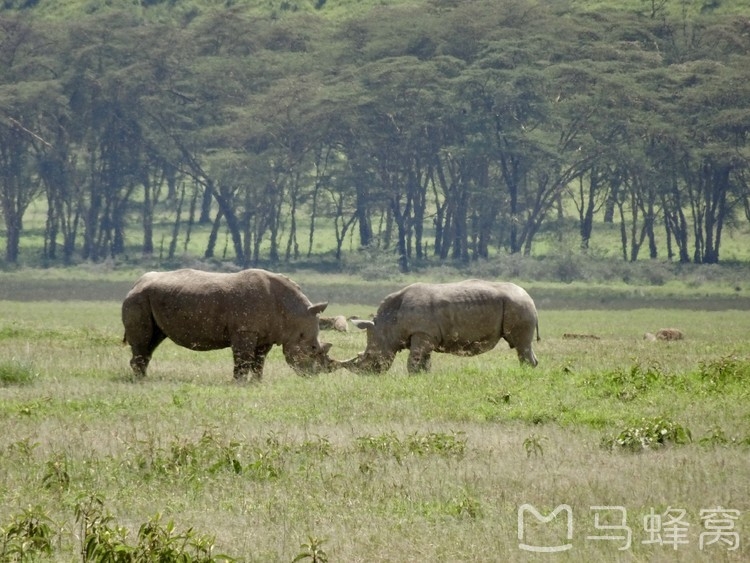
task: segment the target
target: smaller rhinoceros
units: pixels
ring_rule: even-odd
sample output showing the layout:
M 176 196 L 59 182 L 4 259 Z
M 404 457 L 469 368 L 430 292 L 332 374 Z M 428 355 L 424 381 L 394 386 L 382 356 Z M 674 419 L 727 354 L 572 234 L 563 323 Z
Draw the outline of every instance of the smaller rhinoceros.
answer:
M 407 367 L 409 373 L 429 370 L 432 351 L 467 356 L 480 354 L 492 350 L 502 337 L 516 350 L 520 361 L 535 367 L 538 363 L 532 348 L 535 333 L 539 340 L 537 313 L 534 302 L 525 290 L 513 283 L 468 280 L 460 282 L 441 284 L 415 283 L 387 296 L 381 304 L 373 320 L 351 319 L 354 325 L 367 331 L 367 344 L 365 352 L 340 364 L 353 371 L 383 372 L 390 368 L 397 352 L 406 348 L 410 350 Z
M 661 340 L 666 341 L 682 340 L 684 338 L 684 334 L 681 330 L 674 328 L 665 328 L 658 330 L 655 334 L 649 332 L 645 333 L 643 338 L 646 340 L 651 341 Z
M 131 345 L 132 355 L 130 364 L 136 376 L 144 376 L 153 352 L 164 339 L 168 338 L 183 347 L 198 351 L 231 348 L 234 356 L 234 378 L 242 381 L 250 370 L 257 381 L 261 378 L 266 355 L 274 345 L 281 345 L 287 363 L 300 374 L 334 370 L 338 363 L 327 356 L 331 345 L 319 342 L 318 315 L 326 308 L 327 303 L 312 304 L 296 283 L 285 276 L 258 269 L 249 269 L 234 273 L 214 273 L 188 269 L 167 272 L 150 272 L 140 276 L 122 304 L 122 319 L 125 329 L 124 341 Z
M 348 325 L 346 317 L 342 315 L 338 315 L 333 317 L 327 317 L 321 316 L 319 319 L 319 325 L 321 330 L 334 330 L 340 332 L 348 332 Z

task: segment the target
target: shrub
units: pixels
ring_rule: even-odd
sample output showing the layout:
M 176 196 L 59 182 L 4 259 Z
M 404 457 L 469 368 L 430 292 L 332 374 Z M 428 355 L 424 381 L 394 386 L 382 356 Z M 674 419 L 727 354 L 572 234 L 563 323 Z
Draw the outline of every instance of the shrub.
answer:
M 661 368 L 659 364 L 650 365 L 645 367 L 638 363 L 631 365 L 630 370 L 618 370 L 610 375 L 613 383 L 619 387 L 621 391 L 641 393 L 647 391 L 665 379 Z
M 392 456 L 399 462 L 408 454 L 421 456 L 435 454 L 447 457 L 455 457 L 462 458 L 465 452 L 466 440 L 462 432 L 449 434 L 443 433 L 430 433 L 422 435 L 415 432 L 402 441 L 393 433 L 387 433 L 376 436 L 368 435 L 356 438 L 357 449 L 361 452 L 366 453 L 370 452 L 384 454 Z
M 539 456 L 543 456 L 544 452 L 543 449 L 542 442 L 546 440 L 546 436 L 540 436 L 534 433 L 533 433 L 524 440 L 523 445 L 526 452 L 527 458 L 531 457 L 532 455 L 535 457 Z
M 32 383 L 37 374 L 34 371 L 31 365 L 27 363 L 14 360 L 8 361 L 0 362 L 0 387 L 4 386 L 19 385 L 27 385 Z
M 730 440 L 734 444 L 735 440 L 733 439 L 731 440 L 727 437 L 724 431 L 721 427 L 717 426 L 712 429 L 710 434 L 700 439 L 699 443 L 702 445 L 711 446 L 718 446 L 730 444 Z
M 322 546 L 328 540 L 312 536 L 308 536 L 308 543 L 304 543 L 299 547 L 303 550 L 293 559 L 293 563 L 309 560 L 312 563 L 326 563 L 328 560 L 328 556 Z
M 684 444 L 692 442 L 692 436 L 689 430 L 678 423 L 661 417 L 650 419 L 642 419 L 639 424 L 628 427 L 613 437 L 605 437 L 602 441 L 602 447 L 612 450 L 618 448 L 635 452 L 662 447 L 670 443 L 677 444 Z
M 93 495 L 79 501 L 75 508 L 76 521 L 80 526 L 80 535 L 82 543 L 81 553 L 84 562 L 91 561 L 105 561 L 115 563 L 144 563 L 156 561 L 167 563 L 189 563 L 193 562 L 208 563 L 220 561 L 234 561 L 230 556 L 212 554 L 214 543 L 213 537 L 199 535 L 191 528 L 182 533 L 176 532 L 175 525 L 171 520 L 163 524 L 159 513 L 140 526 L 135 546 L 127 543 L 127 529 L 117 525 L 114 519 L 104 508 L 104 503 L 101 497 Z
M 50 518 L 39 506 L 28 509 L 15 517 L 7 526 L 0 528 L 0 561 L 34 561 L 41 555 L 52 555 L 53 533 Z
M 733 355 L 729 355 L 710 361 L 703 361 L 699 363 L 699 374 L 702 380 L 711 388 L 716 390 L 724 387 L 731 382 L 741 381 L 750 379 L 750 363 L 742 360 Z
M 68 469 L 68 462 L 67 458 L 64 454 L 60 454 L 51 459 L 46 462 L 46 471 L 42 479 L 42 483 L 45 488 L 62 491 L 67 491 L 70 487 L 70 475 Z

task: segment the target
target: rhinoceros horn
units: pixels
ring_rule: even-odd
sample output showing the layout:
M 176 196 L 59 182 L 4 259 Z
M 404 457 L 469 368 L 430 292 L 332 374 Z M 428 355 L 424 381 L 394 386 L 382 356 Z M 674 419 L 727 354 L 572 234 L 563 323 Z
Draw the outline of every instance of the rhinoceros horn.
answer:
M 323 371 L 328 373 L 340 368 L 343 367 L 342 362 L 333 358 L 329 357 L 329 352 L 332 347 L 332 343 L 327 342 L 322 344 L 322 350 L 324 357 L 324 362 Z
M 342 367 L 350 370 L 351 371 L 358 371 L 359 365 L 362 361 L 363 353 L 359 353 L 357 356 L 341 361 L 337 361 L 338 367 Z

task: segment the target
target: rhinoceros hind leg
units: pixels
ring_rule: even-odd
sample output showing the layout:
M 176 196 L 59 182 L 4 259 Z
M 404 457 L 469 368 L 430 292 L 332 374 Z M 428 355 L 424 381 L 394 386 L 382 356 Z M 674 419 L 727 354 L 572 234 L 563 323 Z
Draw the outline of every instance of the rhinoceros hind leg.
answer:
M 536 324 L 528 324 L 524 323 L 504 327 L 503 333 L 503 337 L 509 345 L 511 349 L 516 349 L 519 360 L 521 364 L 528 364 L 535 368 L 538 362 L 532 348 L 532 342 L 534 341 Z
M 525 348 L 518 347 L 517 351 L 520 363 L 522 364 L 527 363 L 533 367 L 537 367 L 538 361 L 530 345 L 529 347 Z
M 132 357 L 130 361 L 130 365 L 136 377 L 145 377 L 147 368 L 152 356 L 153 352 L 166 337 L 164 333 L 155 326 L 152 333 L 147 341 L 143 342 L 130 343 L 131 345 Z

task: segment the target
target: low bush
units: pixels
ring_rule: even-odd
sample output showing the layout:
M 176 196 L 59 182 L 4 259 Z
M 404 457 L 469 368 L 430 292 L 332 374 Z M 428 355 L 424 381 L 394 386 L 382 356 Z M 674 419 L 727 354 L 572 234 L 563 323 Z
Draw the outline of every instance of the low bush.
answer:
M 47 513 L 43 511 L 41 507 L 34 506 L 13 517 L 10 523 L 0 528 L 0 561 L 34 561 L 40 556 L 48 556 L 52 554 L 54 537 L 53 524 Z
M 615 436 L 611 437 L 605 437 L 602 441 L 602 446 L 608 450 L 623 449 L 635 452 L 660 448 L 670 444 L 686 444 L 692 441 L 691 431 L 680 424 L 662 417 L 657 417 L 650 419 L 642 419 L 638 424 L 627 427 Z
M 450 457 L 463 457 L 466 449 L 466 440 L 463 433 L 430 433 L 422 435 L 415 433 L 408 436 L 404 439 L 400 439 L 393 433 L 387 433 L 375 436 L 369 435 L 361 436 L 356 439 L 357 448 L 360 452 L 384 454 L 392 456 L 399 462 L 407 455 L 415 455 L 420 456 L 434 454 Z
M 0 362 L 0 387 L 18 385 L 27 385 L 32 383 L 37 376 L 31 364 L 25 362 L 14 360 Z
M 128 530 L 118 525 L 113 516 L 106 511 L 102 498 L 93 495 L 86 498 L 80 499 L 75 508 L 76 520 L 80 527 L 80 534 L 82 545 L 81 551 L 83 562 L 146 563 L 156 561 L 167 563 L 211 563 L 221 561 L 235 561 L 227 555 L 213 555 L 214 538 L 199 534 L 191 528 L 184 532 L 177 532 L 173 520 L 162 523 L 161 514 L 157 514 L 139 527 L 136 544 L 127 543 Z
M 699 374 L 704 383 L 706 383 L 711 390 L 719 390 L 734 382 L 746 381 L 750 380 L 750 362 L 741 359 L 734 355 L 728 355 L 717 359 L 702 361 L 699 364 Z

